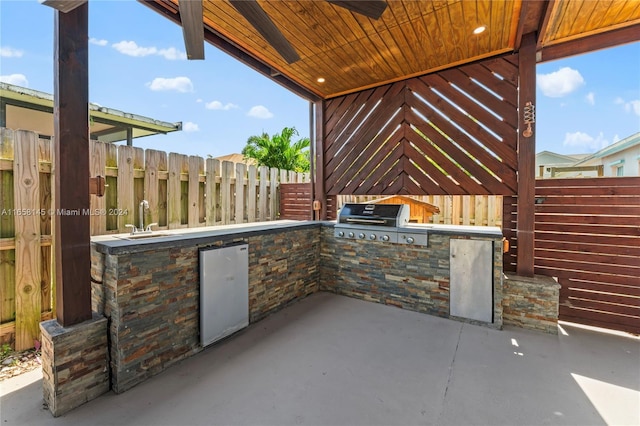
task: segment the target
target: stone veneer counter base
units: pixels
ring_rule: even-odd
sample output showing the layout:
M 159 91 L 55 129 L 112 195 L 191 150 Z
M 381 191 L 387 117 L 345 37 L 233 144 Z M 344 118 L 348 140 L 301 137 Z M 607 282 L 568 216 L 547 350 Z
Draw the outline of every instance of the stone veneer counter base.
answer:
M 43 331 L 53 336 L 43 349 L 53 358 L 71 348 L 81 353 L 91 341 L 91 354 L 97 353 L 109 343 L 109 363 L 91 358 L 103 369 L 86 366 L 93 375 L 93 385 L 86 383 L 84 378 L 61 370 L 57 360 L 47 371 L 53 385 L 44 392 L 56 414 L 83 402 L 62 400 L 66 388 L 78 392 L 89 389 L 81 399 L 109 387 L 118 393 L 124 391 L 203 349 L 199 343 L 199 264 L 198 251 L 201 247 L 220 246 L 241 242 L 249 243 L 249 295 L 250 323 L 255 322 L 295 301 L 322 290 L 449 318 L 449 282 L 450 278 L 449 243 L 451 239 L 479 239 L 493 242 L 493 263 L 494 321 L 489 326 L 502 327 L 505 304 L 504 322 L 553 332 L 553 312 L 558 302 L 553 286 L 545 286 L 545 290 L 535 289 L 525 282 L 510 278 L 503 289 L 501 232 L 496 228 L 449 226 L 410 226 L 428 233 L 430 242 L 425 246 L 415 246 L 356 241 L 334 238 L 333 222 L 293 221 L 268 222 L 164 231 L 150 238 L 132 239 L 128 234 L 92 237 L 92 309 L 107 318 L 96 319 L 89 337 L 83 332 L 71 333 L 69 343 L 52 331 L 53 325 L 43 323 Z M 524 302 L 529 291 L 538 291 L 537 297 L 544 299 L 534 306 Z M 544 324 L 537 326 L 536 317 L 544 309 Z
M 320 289 L 351 297 L 391 305 L 419 312 L 497 328 L 502 328 L 502 235 L 498 227 L 475 227 L 448 225 L 415 225 L 406 227 L 411 230 L 426 230 L 428 234 L 428 245 L 402 244 L 334 237 L 333 228 L 323 227 L 322 235 L 321 270 Z M 489 323 L 451 316 L 449 300 L 450 282 L 450 243 L 451 239 L 468 239 L 489 241 L 493 248 L 492 265 L 493 321 Z
M 52 414 L 57 417 L 109 391 L 108 351 L 107 332 L 107 319 L 100 315 L 94 314 L 93 319 L 68 327 L 63 327 L 55 320 L 44 321 L 40 325 L 42 340 L 42 352 L 43 392 L 44 400 Z
M 181 360 L 202 350 L 199 335 L 199 305 L 200 299 L 199 248 L 216 246 L 220 247 L 241 242 L 249 244 L 249 316 L 252 323 L 298 299 L 317 291 L 319 282 L 320 226 L 312 222 L 282 221 L 278 222 L 207 228 L 199 228 L 195 231 L 177 230 L 178 235 L 138 240 L 125 240 L 117 237 L 94 239 L 92 246 L 92 301 L 94 310 L 104 313 L 109 319 L 111 386 L 116 393 L 123 392 Z

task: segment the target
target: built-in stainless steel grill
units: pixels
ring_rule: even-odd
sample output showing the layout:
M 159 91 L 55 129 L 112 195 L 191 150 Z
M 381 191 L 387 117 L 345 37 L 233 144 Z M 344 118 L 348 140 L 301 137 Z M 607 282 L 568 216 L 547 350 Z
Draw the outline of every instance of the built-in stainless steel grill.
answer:
M 365 204 L 347 203 L 340 210 L 334 233 L 335 237 L 340 238 L 406 244 L 427 245 L 428 239 L 426 229 L 419 230 L 409 227 L 410 210 L 408 204 L 375 204 L 371 203 Z

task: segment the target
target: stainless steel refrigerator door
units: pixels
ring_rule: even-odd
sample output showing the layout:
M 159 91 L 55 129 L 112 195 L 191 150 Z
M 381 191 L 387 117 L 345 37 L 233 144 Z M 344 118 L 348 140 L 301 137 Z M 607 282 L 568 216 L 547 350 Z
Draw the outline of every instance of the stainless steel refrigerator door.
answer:
M 240 244 L 220 248 L 214 247 L 201 249 L 199 253 L 200 267 L 200 342 L 202 346 L 207 346 L 249 325 L 248 290 L 248 244 Z

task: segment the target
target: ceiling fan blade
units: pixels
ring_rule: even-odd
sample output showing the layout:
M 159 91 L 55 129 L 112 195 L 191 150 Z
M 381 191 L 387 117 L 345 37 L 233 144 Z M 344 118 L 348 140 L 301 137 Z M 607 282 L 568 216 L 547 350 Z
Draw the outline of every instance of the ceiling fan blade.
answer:
M 349 1 L 331 0 L 327 0 L 328 2 L 338 6 L 363 15 L 373 19 L 379 19 L 388 6 L 385 0 L 355 0 Z
M 186 51 L 188 59 L 192 60 L 197 59 L 204 59 L 204 35 L 203 12 L 203 5 L 201 0 L 179 0 L 179 8 Z
M 230 2 L 238 12 L 242 15 L 285 60 L 290 64 L 300 59 L 300 57 L 292 46 L 257 2 L 256 0 L 230 0 Z
M 61 12 L 66 13 L 74 9 L 87 2 L 87 0 L 38 0 L 42 4 L 51 7 Z

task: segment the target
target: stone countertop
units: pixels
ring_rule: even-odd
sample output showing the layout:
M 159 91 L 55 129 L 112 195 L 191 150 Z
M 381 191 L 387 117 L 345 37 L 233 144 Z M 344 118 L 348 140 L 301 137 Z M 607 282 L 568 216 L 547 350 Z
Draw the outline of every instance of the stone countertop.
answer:
M 158 230 L 149 235 L 142 234 L 138 237 L 132 237 L 129 233 L 95 236 L 91 238 L 91 243 L 96 246 L 97 250 L 102 253 L 113 254 L 120 254 L 145 251 L 165 247 L 174 247 L 192 245 L 205 244 L 213 239 L 228 238 L 240 238 L 255 235 L 281 231 L 287 229 L 293 230 L 303 228 L 318 226 L 318 222 L 310 221 L 280 220 L 272 221 L 190 228 L 186 228 L 167 230 Z
M 139 252 L 165 247 L 173 247 L 202 244 L 217 238 L 239 238 L 291 229 L 292 230 L 311 227 L 322 226 L 334 227 L 336 221 L 309 221 L 279 220 L 273 221 L 191 228 L 186 228 L 155 231 L 151 234 L 132 238 L 129 233 L 104 235 L 91 237 L 91 241 L 100 253 L 117 254 Z M 416 224 L 408 224 L 407 229 L 411 232 L 456 235 L 467 235 L 472 237 L 493 238 L 502 238 L 502 231 L 497 227 L 450 225 Z
M 458 225 L 436 224 L 409 224 L 406 228 L 413 229 L 426 229 L 428 233 L 440 234 L 463 235 L 467 235 L 477 237 L 502 238 L 503 236 L 502 230 L 498 227 L 480 226 Z

